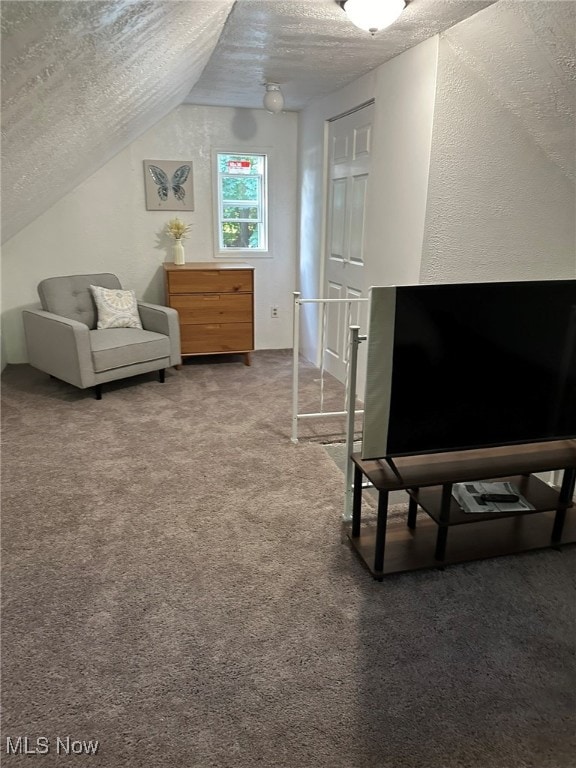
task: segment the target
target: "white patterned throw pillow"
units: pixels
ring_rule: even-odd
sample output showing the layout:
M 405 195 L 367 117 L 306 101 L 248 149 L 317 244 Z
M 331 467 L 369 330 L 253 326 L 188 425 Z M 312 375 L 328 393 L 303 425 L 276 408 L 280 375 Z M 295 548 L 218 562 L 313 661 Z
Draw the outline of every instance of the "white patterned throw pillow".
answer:
M 109 289 L 99 286 L 89 285 L 96 304 L 98 317 L 97 324 L 97 329 L 123 328 L 142 328 L 141 320 L 139 315 L 136 296 L 134 290 Z

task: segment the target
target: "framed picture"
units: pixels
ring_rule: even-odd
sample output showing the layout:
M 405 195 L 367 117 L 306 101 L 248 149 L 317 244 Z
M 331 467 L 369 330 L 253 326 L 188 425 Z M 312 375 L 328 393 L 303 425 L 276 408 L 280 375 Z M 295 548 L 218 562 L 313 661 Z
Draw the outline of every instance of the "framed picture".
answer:
M 144 160 L 145 189 L 146 205 L 146 210 L 194 211 L 192 161 Z

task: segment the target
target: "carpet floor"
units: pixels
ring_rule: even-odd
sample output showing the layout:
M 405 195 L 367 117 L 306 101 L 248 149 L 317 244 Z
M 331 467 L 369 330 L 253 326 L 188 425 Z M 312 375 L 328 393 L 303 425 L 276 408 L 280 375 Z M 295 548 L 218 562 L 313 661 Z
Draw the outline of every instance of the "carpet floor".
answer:
M 570 768 L 576 764 L 575 549 L 552 550 L 391 577 L 375 583 L 344 541 L 341 528 L 343 476 L 321 443 L 333 440 L 334 425 L 317 421 L 297 445 L 290 443 L 291 352 L 257 352 L 250 368 L 231 358 L 196 360 L 168 373 L 162 386 L 151 375 L 106 386 L 102 401 L 24 366 L 8 366 L 2 377 L 3 624 L 2 628 L 3 765 L 30 765 L 30 756 L 4 754 L 19 736 L 48 739 L 39 766 L 66 765 L 65 741 L 99 740 L 95 756 L 68 755 L 69 764 L 108 768 L 432 768 Z M 316 410 L 317 370 L 303 365 L 301 406 Z M 330 383 L 325 406 L 341 407 L 339 384 Z

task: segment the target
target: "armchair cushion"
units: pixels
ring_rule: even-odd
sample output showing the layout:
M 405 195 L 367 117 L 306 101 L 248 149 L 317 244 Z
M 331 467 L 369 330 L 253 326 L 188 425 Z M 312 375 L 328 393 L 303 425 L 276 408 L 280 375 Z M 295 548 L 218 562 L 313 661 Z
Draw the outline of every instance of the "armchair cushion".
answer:
M 109 273 L 87 274 L 48 278 L 41 281 L 38 286 L 38 292 L 43 310 L 83 323 L 90 329 L 95 329 L 97 320 L 96 306 L 89 287 L 91 284 L 113 289 L 121 289 L 120 281 L 116 275 Z
M 141 363 L 168 358 L 170 357 L 170 340 L 168 336 L 149 331 L 133 328 L 116 328 L 112 329 L 94 330 L 89 332 L 94 369 L 96 373 Z
M 97 329 L 128 328 L 137 328 L 142 329 L 142 325 L 138 310 L 138 304 L 134 290 L 109 289 L 95 285 L 89 285 L 97 308 Z

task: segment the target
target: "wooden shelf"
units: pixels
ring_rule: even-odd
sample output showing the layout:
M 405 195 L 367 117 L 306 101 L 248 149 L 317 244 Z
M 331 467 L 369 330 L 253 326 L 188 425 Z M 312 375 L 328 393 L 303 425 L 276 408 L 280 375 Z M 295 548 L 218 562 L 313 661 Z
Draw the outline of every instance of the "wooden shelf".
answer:
M 476 526 L 458 526 L 450 530 L 445 559 L 439 562 L 434 555 L 438 526 L 430 519 L 419 519 L 416 529 L 409 529 L 404 521 L 396 521 L 388 526 L 386 537 L 386 547 L 383 571 L 377 572 L 373 567 L 376 538 L 376 521 L 363 524 L 360 538 L 351 537 L 351 524 L 345 523 L 344 528 L 350 544 L 368 570 L 376 579 L 393 574 L 433 568 L 443 568 L 444 566 L 550 548 L 554 516 L 553 511 L 539 514 L 484 522 Z M 576 512 L 572 508 L 567 514 L 561 542 L 555 546 L 576 545 Z
M 394 458 L 395 473 L 384 459 L 365 460 L 357 453 L 352 456 L 354 462 L 362 468 L 363 473 L 378 490 L 392 490 L 439 485 L 449 480 L 453 483 L 504 477 L 510 475 L 550 471 L 569 467 L 576 468 L 576 440 L 562 440 L 502 447 Z
M 576 514 L 572 502 L 576 480 L 576 440 L 562 440 L 533 444 L 399 458 L 392 461 L 362 460 L 358 453 L 351 456 L 355 467 L 353 512 L 351 525 L 347 529 L 350 542 L 376 579 L 380 580 L 387 574 L 432 567 L 521 552 L 576 542 Z M 519 512 L 474 514 L 465 513 L 451 495 L 453 483 L 472 482 L 492 479 L 511 481 L 536 509 Z M 388 492 L 405 489 L 411 498 L 405 524 L 387 524 Z M 378 513 L 376 522 L 361 525 L 362 477 L 367 477 L 378 492 Z M 537 473 L 564 469 L 562 488 L 559 493 L 533 475 Z M 428 513 L 429 519 L 422 520 L 416 516 L 418 505 Z
M 560 507 L 569 508 L 571 504 L 561 505 L 559 493 L 538 478 L 531 476 L 519 475 L 515 476 L 506 476 L 498 479 L 505 482 L 509 481 L 517 487 L 520 493 L 536 509 L 511 512 L 483 513 L 465 513 L 453 497 L 451 501 L 449 522 L 450 526 L 474 523 L 490 520 L 495 520 L 555 510 Z M 408 490 L 409 495 L 427 512 L 434 521 L 440 524 L 442 490 L 441 486 Z

